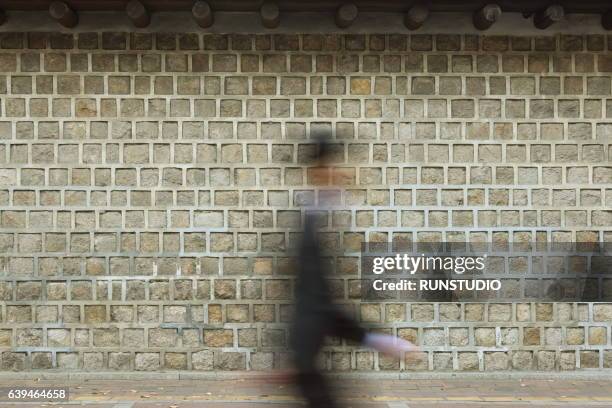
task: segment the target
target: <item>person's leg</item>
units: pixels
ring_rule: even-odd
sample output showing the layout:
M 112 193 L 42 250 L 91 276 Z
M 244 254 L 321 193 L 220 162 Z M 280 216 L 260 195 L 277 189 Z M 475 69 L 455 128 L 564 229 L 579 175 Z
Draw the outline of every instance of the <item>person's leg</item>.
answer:
M 300 389 L 310 408 L 336 408 L 337 406 L 333 399 L 331 391 L 327 382 L 324 377 L 318 370 L 308 372 L 304 371 L 298 372 L 297 377 Z
M 295 321 L 292 332 L 291 341 L 297 373 L 296 378 L 298 387 L 302 395 L 306 400 L 310 408 L 336 408 L 331 391 L 325 379 L 316 366 L 316 361 L 318 353 L 322 345 L 327 330 L 327 325 L 324 319 L 320 319 L 315 316 L 303 316 Z

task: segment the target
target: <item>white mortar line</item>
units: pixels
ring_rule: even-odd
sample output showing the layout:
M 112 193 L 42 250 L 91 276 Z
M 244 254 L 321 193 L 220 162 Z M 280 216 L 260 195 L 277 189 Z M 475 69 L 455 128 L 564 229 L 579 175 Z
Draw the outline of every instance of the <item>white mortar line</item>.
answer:
M 455 379 L 490 380 L 546 379 L 573 380 L 598 380 L 609 381 L 612 377 L 612 369 L 600 369 L 592 371 L 557 372 L 553 371 L 518 371 L 474 372 L 437 372 L 433 371 L 413 372 L 384 372 L 376 371 L 366 372 L 362 371 L 348 372 L 326 372 L 327 377 L 338 379 L 360 379 L 373 380 L 377 379 L 412 380 L 451 380 Z M 256 378 L 261 377 L 261 373 L 253 371 L 198 372 L 194 371 L 159 372 L 109 371 L 75 371 L 71 372 L 51 371 L 47 372 L 37 371 L 35 372 L 0 372 L 0 380 L 29 380 L 33 379 L 50 380 L 69 380 L 79 382 L 85 380 L 169 380 L 173 381 L 188 380 L 230 380 Z
M 406 403 L 400 402 L 390 402 L 386 405 L 388 405 L 388 408 L 410 408 Z

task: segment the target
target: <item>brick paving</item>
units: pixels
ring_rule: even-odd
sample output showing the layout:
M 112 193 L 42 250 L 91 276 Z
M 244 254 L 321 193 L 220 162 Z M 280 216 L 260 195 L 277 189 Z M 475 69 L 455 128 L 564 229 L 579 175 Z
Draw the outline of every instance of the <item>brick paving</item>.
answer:
M 590 380 L 546 379 L 511 379 L 505 380 L 473 378 L 429 380 L 388 380 L 375 378 L 369 379 L 333 380 L 342 408 L 414 408 L 513 407 L 612 407 L 612 380 Z M 291 408 L 304 406 L 292 384 L 280 382 L 277 378 L 263 376 L 225 380 L 87 380 L 79 381 L 39 380 L 2 380 L 1 387 L 35 387 L 68 386 L 70 391 L 70 400 L 66 402 L 33 402 L 14 404 L 0 402 L 1 408 L 22 407 L 48 407 L 93 406 L 100 408 L 250 408 L 276 407 Z

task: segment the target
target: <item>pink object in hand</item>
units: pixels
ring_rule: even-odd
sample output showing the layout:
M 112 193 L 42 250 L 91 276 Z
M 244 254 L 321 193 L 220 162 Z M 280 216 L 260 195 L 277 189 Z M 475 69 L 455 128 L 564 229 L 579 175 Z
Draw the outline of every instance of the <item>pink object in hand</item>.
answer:
M 418 350 L 418 347 L 410 342 L 394 336 L 376 333 L 368 333 L 364 340 L 364 344 L 381 352 L 396 357 L 401 357 L 402 352 L 413 352 Z

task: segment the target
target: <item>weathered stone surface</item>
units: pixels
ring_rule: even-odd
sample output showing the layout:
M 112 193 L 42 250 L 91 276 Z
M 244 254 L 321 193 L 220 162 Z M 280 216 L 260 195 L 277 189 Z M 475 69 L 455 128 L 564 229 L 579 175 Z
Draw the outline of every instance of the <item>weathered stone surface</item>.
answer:
M 562 271 L 586 273 L 585 257 L 567 259 L 489 258 L 488 269 L 509 277 L 503 290 L 517 301 L 445 302 L 407 297 L 385 302 L 361 302 L 358 256 L 363 241 L 604 242 L 612 241 L 612 155 L 609 141 L 612 131 L 610 38 L 601 35 L 483 36 L 458 34 L 279 34 L 269 35 L 194 33 L 38 33 L 5 33 L 0 42 L 0 94 L 4 94 L 0 124 L 0 336 L 1 370 L 265 370 L 286 365 L 297 263 L 285 251 L 296 247 L 306 205 L 339 205 L 324 212 L 321 238 L 326 250 L 341 252 L 328 258 L 332 293 L 362 325 L 418 343 L 421 353 L 401 361 L 333 339 L 318 363 L 335 370 L 575 370 L 611 368 L 610 303 L 522 301 L 520 290 L 541 300 L 535 285 L 520 282 L 531 270 L 538 278 Z M 315 150 L 309 142 L 313 133 L 332 134 L 334 158 L 343 170 L 320 175 L 312 169 Z M 318 179 L 341 184 L 339 191 L 315 191 L 311 184 Z M 593 257 L 591 271 L 608 272 L 609 258 Z M 612 286 L 606 282 L 601 289 L 611 295 Z

